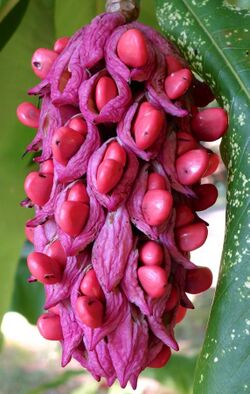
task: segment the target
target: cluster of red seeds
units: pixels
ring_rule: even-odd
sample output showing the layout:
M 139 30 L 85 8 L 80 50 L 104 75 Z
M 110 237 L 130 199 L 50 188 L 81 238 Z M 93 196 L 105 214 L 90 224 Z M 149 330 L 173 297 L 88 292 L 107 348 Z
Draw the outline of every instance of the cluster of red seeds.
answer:
M 146 321 L 146 347 L 139 361 L 140 366 L 135 376 L 146 367 L 161 367 L 166 364 L 171 354 L 170 348 L 179 349 L 173 337 L 173 327 L 184 318 L 187 308 L 193 308 L 185 293 L 195 294 L 205 291 L 212 285 L 212 273 L 208 268 L 196 266 L 189 261 L 189 253 L 204 244 L 208 234 L 207 225 L 196 213 L 214 205 L 218 195 L 216 187 L 212 184 L 201 184 L 202 178 L 209 176 L 216 171 L 219 163 L 218 156 L 203 146 L 199 141 L 214 141 L 224 135 L 228 124 L 226 112 L 220 108 L 197 109 L 214 100 L 210 88 L 195 78 L 178 54 L 173 51 L 165 55 L 164 95 L 175 103 L 177 109 L 186 108 L 189 114 L 180 118 L 166 114 L 166 110 L 145 91 L 142 77 L 135 78 L 137 82 L 130 81 L 131 96 L 128 102 L 136 105 L 132 116 L 128 142 L 121 137 L 129 113 L 127 103 L 121 121 L 117 127 L 108 122 L 87 121 L 77 104 L 67 103 L 67 113 L 59 126 L 53 128 L 49 146 L 50 157 L 42 157 L 39 170 L 30 173 L 25 180 L 24 188 L 28 198 L 23 202 L 24 206 L 35 206 L 37 219 L 27 222 L 25 230 L 27 238 L 34 243 L 35 249 L 28 257 L 28 267 L 32 275 L 30 281 L 38 280 L 45 285 L 48 294 L 57 292 L 57 284 L 64 283 L 61 295 L 45 306 L 49 310 L 38 319 L 38 328 L 42 336 L 51 340 L 60 340 L 67 346 L 67 324 L 63 308 L 70 303 L 73 319 L 82 329 L 82 336 L 70 353 L 99 378 L 103 374 L 96 372 L 86 341 L 82 350 L 82 339 L 88 333 L 87 328 L 93 330 L 105 327 L 102 338 L 112 360 L 112 368 L 115 369 L 115 357 L 112 352 L 112 333 L 119 330 L 119 318 L 111 329 L 105 330 L 110 318 L 109 294 L 119 291 L 131 313 L 130 324 L 134 324 L 137 316 Z M 149 39 L 142 29 L 130 27 L 120 35 L 116 48 L 116 57 L 131 70 L 142 70 L 150 61 Z M 120 95 L 120 88 L 109 70 L 102 71 L 103 63 L 92 73 L 99 73 L 87 102 L 91 116 L 99 114 Z M 53 50 L 39 48 L 32 57 L 32 69 L 44 81 L 71 41 L 66 36 L 56 41 Z M 47 129 L 48 116 L 41 119 L 40 110 L 30 103 L 24 102 L 17 109 L 18 120 L 29 127 Z M 79 168 L 76 161 L 74 165 L 75 176 L 65 175 L 67 166 L 88 140 L 90 132 L 90 123 L 99 128 L 97 136 L 92 143 L 86 169 Z M 63 70 L 58 81 L 58 90 L 63 93 L 72 77 L 72 71 L 68 68 Z M 111 385 L 117 375 L 123 387 L 129 378 L 132 384 L 136 386 L 136 379 L 132 373 L 126 378 L 121 378 L 117 371 L 106 378 Z M 92 231 L 88 242 L 82 241 L 75 246 L 74 241 Z M 68 273 L 76 261 L 77 273 L 70 282 Z M 90 231 L 91 215 L 97 214 Z M 77 286 L 76 298 L 72 297 L 74 286 Z M 63 107 L 54 100 L 55 109 Z M 41 142 L 35 145 L 36 150 L 41 149 Z M 109 255 L 109 261 L 100 261 Z M 121 315 L 121 325 L 125 321 Z M 118 269 L 123 260 L 123 267 Z

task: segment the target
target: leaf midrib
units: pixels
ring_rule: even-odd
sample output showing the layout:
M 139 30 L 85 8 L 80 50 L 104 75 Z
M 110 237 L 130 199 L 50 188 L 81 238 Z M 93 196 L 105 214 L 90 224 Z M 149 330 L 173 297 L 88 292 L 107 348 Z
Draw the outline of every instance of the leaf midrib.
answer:
M 209 31 L 205 26 L 206 25 L 202 25 L 198 17 L 191 7 L 187 4 L 186 0 L 182 0 L 182 1 L 184 5 L 193 17 L 197 23 L 207 36 L 210 40 L 213 46 L 217 51 L 219 54 L 223 59 L 226 65 L 231 72 L 234 77 L 237 81 L 241 89 L 245 94 L 248 99 L 250 99 L 250 96 L 243 82 L 239 76 L 235 71 L 231 64 L 228 60 L 224 53 L 218 45 Z

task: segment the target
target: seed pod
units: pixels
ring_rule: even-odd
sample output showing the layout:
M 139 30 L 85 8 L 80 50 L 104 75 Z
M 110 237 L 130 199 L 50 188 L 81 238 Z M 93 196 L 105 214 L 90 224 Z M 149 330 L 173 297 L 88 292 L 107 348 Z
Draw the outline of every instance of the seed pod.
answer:
M 185 291 L 192 294 L 197 294 L 205 291 L 211 287 L 212 283 L 213 277 L 212 273 L 210 269 L 206 267 L 199 267 L 197 268 L 192 270 L 188 270 L 187 272 L 185 286 Z
M 65 201 L 62 205 L 57 219 L 57 223 L 64 232 L 72 237 L 75 237 L 80 234 L 86 223 L 88 219 L 89 215 L 89 206 L 84 203 L 77 201 Z
M 176 236 L 178 244 L 181 250 L 184 251 L 189 252 L 198 248 L 203 245 L 206 240 L 208 233 L 207 226 L 202 222 L 192 224 L 181 227 L 176 230 Z
M 139 280 L 143 288 L 148 295 L 153 298 L 158 298 L 163 296 L 166 292 L 167 281 L 168 279 L 166 271 L 162 268 L 158 266 L 154 265 L 155 266 L 144 266 L 139 268 L 138 270 L 138 274 Z
M 80 320 L 86 325 L 91 328 L 96 328 L 101 326 L 103 321 L 104 311 L 103 304 L 97 299 L 93 297 L 83 296 L 77 298 L 76 306 L 77 314 Z
M 163 252 L 162 248 L 159 243 L 152 241 L 147 241 L 149 242 L 144 243 L 140 249 L 139 253 L 139 257 L 141 262 L 146 265 L 161 265 L 163 261 L 164 255 L 163 257 Z
M 44 79 L 45 79 L 58 55 L 56 52 L 45 48 L 38 48 L 34 53 L 32 57 L 31 64 L 34 72 L 39 78 Z
M 147 62 L 149 57 L 147 47 L 146 40 L 143 34 L 140 30 L 136 29 L 130 29 L 122 35 L 118 42 L 117 48 L 117 52 L 119 57 L 127 66 L 132 67 L 143 67 Z
M 164 190 L 149 190 L 145 195 L 143 199 L 142 205 L 142 209 L 144 217 L 147 223 L 152 226 L 159 226 L 166 222 L 168 218 L 172 208 L 173 203 L 173 199 L 171 195 L 168 191 Z

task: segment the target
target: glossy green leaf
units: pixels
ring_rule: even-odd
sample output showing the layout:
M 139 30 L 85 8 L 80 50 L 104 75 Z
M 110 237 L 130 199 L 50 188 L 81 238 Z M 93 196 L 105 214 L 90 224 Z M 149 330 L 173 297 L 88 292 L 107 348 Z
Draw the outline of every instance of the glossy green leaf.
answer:
M 30 157 L 21 158 L 26 146 L 34 136 L 35 131 L 19 124 L 16 117 L 16 106 L 23 101 L 30 100 L 37 104 L 37 99 L 29 98 L 25 92 L 39 81 L 33 74 L 30 65 L 31 55 L 37 47 L 50 46 L 54 39 L 53 0 L 41 0 L 39 1 L 30 1 L 26 12 L 19 26 L 1 52 L 0 68 L 1 82 L 1 109 L 0 114 L 1 133 L 0 156 L 1 163 L 0 168 L 1 189 L 0 202 L 1 207 L 0 236 L 1 241 L 0 256 L 0 287 L 2 296 L 0 300 L 0 321 L 3 313 L 9 308 L 18 259 L 25 239 L 23 230 L 26 219 L 33 216 L 33 212 L 20 208 L 19 203 L 25 196 L 23 189 L 24 178 L 28 171 L 27 165 L 30 161 Z M 0 26 L 0 38 L 2 32 Z
M 31 276 L 27 266 L 27 255 L 33 251 L 33 245 L 27 241 L 26 241 L 23 247 L 22 253 L 20 259 L 19 259 L 15 277 L 14 287 L 10 309 L 21 314 L 32 324 L 36 324 L 38 318 L 40 314 L 44 312 L 43 310 L 44 298 L 44 287 L 41 283 L 37 282 L 30 283 L 26 280 Z
M 194 386 L 194 393 L 201 394 L 238 393 L 249 392 L 249 366 L 246 361 L 249 354 L 249 345 L 250 321 L 248 313 L 249 307 L 250 270 L 249 259 L 249 189 L 250 185 L 249 148 L 250 101 L 249 97 L 250 77 L 250 14 L 245 11 L 236 11 L 220 0 L 175 0 L 171 1 L 157 0 L 157 16 L 161 27 L 166 35 L 178 45 L 193 69 L 211 85 L 219 103 L 229 112 L 230 123 L 229 132 L 223 140 L 222 153 L 228 169 L 227 213 L 226 222 L 226 233 L 219 280 L 208 326 L 205 342 L 198 362 Z

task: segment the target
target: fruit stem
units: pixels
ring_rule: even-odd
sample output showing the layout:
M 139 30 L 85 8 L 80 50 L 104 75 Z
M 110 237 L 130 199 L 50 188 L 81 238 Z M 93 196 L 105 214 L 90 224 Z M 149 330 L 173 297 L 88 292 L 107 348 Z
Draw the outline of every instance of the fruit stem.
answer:
M 106 12 L 111 12 L 109 13 L 116 12 L 121 12 L 126 19 L 127 22 L 131 22 L 137 19 L 139 15 L 139 6 L 140 0 L 106 0 Z

